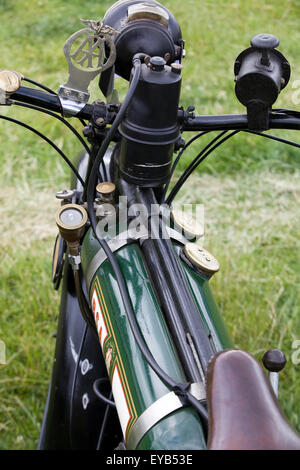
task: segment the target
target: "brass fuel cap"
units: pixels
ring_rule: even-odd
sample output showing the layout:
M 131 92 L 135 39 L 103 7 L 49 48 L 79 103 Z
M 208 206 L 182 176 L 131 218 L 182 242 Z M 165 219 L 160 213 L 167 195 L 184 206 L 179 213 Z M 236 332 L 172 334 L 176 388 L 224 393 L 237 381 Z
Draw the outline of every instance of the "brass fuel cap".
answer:
M 197 268 L 205 274 L 211 276 L 215 273 L 219 271 L 220 267 L 219 263 L 215 257 L 202 247 L 194 243 L 187 243 L 184 247 L 183 251 L 188 260 Z
M 174 225 L 174 229 L 179 229 L 186 238 L 190 240 L 194 239 L 196 240 L 204 235 L 204 230 L 203 225 L 196 221 L 195 218 L 188 214 L 182 210 L 178 209 L 172 209 L 171 215 Z

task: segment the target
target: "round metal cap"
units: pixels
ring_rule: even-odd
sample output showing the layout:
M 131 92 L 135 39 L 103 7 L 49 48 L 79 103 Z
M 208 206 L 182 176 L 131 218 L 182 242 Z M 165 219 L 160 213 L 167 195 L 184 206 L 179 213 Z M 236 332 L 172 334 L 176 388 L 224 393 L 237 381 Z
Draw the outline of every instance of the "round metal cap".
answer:
M 166 61 L 161 57 L 157 56 L 155 56 L 150 59 L 150 66 L 152 70 L 156 71 L 160 71 L 164 70 L 164 66 L 166 65 Z
M 187 243 L 184 248 L 184 252 L 189 261 L 196 267 L 202 271 L 206 274 L 211 275 L 219 271 L 220 267 L 218 262 L 215 257 L 206 250 L 200 246 L 194 243 Z
M 173 73 L 175 73 L 179 75 L 181 72 L 183 68 L 183 65 L 179 63 L 172 63 L 171 65 L 171 69 Z
M 172 209 L 171 216 L 173 220 L 175 228 L 179 228 L 182 231 L 186 238 L 192 239 L 193 238 L 198 239 L 204 235 L 204 229 L 202 224 L 196 222 L 194 218 L 185 212 L 181 210 L 177 209 Z
M 71 200 L 75 194 L 75 191 L 73 190 L 62 190 L 56 193 L 56 198 L 60 200 Z
M 264 33 L 254 36 L 251 40 L 251 46 L 260 49 L 273 49 L 279 46 L 279 39 L 275 36 L 271 34 L 262 34 Z
M 108 195 L 112 194 L 115 190 L 116 188 L 114 184 L 110 182 L 104 182 L 97 185 L 96 190 L 99 194 L 107 196 Z
M 284 367 L 286 363 L 286 359 L 284 353 L 281 351 L 277 349 L 273 349 L 266 352 L 263 357 L 263 363 L 266 369 L 271 372 L 280 372 Z

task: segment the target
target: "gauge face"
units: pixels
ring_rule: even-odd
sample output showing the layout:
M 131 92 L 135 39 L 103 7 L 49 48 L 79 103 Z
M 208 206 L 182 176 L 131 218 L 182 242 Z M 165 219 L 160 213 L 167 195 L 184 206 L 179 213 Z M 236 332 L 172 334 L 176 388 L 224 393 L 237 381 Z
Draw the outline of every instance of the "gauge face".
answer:
M 61 237 L 68 243 L 74 244 L 75 242 L 78 243 L 84 232 L 85 227 L 88 217 L 86 210 L 82 206 L 75 204 L 66 204 L 61 207 L 58 212 L 56 216 L 56 221 Z
M 83 213 L 75 208 L 66 208 L 66 210 L 62 211 L 60 215 L 60 221 L 66 226 L 71 227 L 75 227 L 79 225 L 80 225 L 83 220 Z

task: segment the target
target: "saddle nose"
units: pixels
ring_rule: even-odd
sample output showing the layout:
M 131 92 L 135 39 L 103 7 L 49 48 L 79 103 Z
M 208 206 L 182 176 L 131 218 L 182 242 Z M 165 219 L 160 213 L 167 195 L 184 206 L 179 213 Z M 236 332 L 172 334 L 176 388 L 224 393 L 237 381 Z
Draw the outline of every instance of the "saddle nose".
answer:
M 208 449 L 213 450 L 300 450 L 300 437 L 290 425 L 280 409 L 278 401 L 262 368 L 256 359 L 250 354 L 241 350 L 227 350 L 215 355 L 208 365 L 207 374 L 207 396 L 209 416 L 209 430 Z

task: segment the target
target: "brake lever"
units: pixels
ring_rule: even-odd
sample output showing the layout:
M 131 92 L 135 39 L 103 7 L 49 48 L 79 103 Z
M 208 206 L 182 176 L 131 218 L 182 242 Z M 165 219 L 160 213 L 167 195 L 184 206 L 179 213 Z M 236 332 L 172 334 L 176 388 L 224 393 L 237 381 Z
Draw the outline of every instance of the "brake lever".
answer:
M 76 116 L 89 100 L 90 95 L 88 89 L 91 82 L 96 76 L 113 66 L 116 59 L 116 50 L 114 42 L 114 36 L 119 33 L 114 29 L 98 21 L 88 20 L 80 20 L 89 27 L 79 30 L 68 38 L 64 46 L 64 52 L 68 65 L 69 77 L 66 83 L 59 88 L 58 94 L 62 107 L 65 116 Z M 106 43 L 110 52 L 109 56 L 105 62 Z

